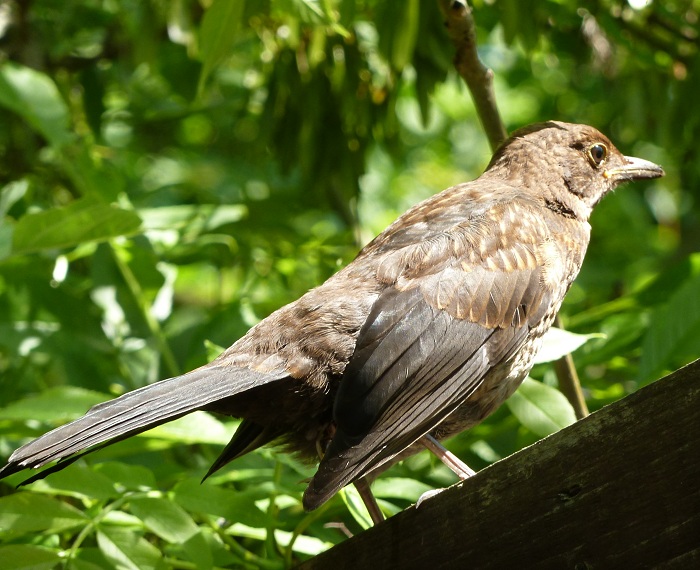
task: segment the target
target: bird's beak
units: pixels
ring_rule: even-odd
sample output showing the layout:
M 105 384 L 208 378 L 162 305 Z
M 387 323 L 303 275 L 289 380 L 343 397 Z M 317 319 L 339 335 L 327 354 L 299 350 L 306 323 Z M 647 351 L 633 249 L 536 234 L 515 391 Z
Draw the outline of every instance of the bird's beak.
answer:
M 662 167 L 649 161 L 635 157 L 623 156 L 624 164 L 621 166 L 605 170 L 604 175 L 607 178 L 611 178 L 617 181 L 647 179 L 651 179 L 661 177 L 665 174 Z

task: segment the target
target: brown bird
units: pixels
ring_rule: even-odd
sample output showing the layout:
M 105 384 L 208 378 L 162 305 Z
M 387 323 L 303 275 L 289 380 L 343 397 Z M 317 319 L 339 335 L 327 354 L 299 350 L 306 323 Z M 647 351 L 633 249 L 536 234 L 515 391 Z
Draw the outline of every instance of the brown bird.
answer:
M 663 176 L 662 168 L 648 161 L 623 156 L 604 135 L 589 126 L 549 122 L 518 129 L 497 151 L 483 175 L 476 180 L 449 188 L 410 209 L 363 249 L 355 260 L 320 286 L 266 318 L 212 362 L 185 375 L 152 384 L 91 408 L 82 418 L 54 430 L 14 451 L 0 477 L 60 459 L 59 463 L 33 477 L 30 481 L 62 468 L 97 446 L 113 443 L 200 409 L 244 419 L 208 475 L 235 458 L 275 440 L 307 459 L 322 459 L 304 495 L 304 508 L 314 510 L 347 484 L 375 474 L 421 446 L 466 430 L 484 419 L 514 392 L 533 365 L 533 359 L 583 261 L 590 234 L 588 217 L 602 197 L 624 181 Z

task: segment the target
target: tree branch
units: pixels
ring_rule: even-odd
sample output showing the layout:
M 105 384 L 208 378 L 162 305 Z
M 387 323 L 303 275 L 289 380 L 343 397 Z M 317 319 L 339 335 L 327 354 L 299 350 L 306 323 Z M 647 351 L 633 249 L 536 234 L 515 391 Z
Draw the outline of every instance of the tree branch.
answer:
M 493 71 L 485 66 L 480 60 L 478 55 L 474 21 L 471 8 L 460 0 L 440 0 L 439 5 L 446 19 L 446 25 L 448 33 L 455 46 L 456 52 L 454 64 L 457 71 L 467 84 L 473 99 L 478 115 L 493 151 L 507 138 L 507 132 L 500 116 L 493 91 Z

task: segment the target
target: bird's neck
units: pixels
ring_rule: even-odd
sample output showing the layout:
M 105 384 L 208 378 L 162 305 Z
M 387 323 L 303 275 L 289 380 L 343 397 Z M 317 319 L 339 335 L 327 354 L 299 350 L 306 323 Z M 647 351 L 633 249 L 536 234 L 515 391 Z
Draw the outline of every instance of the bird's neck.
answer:
M 499 181 L 516 190 L 530 199 L 542 203 L 545 207 L 559 215 L 582 222 L 587 222 L 591 213 L 591 207 L 584 202 L 580 197 L 570 191 L 563 177 L 557 172 L 549 172 L 550 176 L 543 176 L 540 168 L 534 164 L 517 166 L 506 162 L 501 163 L 496 162 L 481 176 Z

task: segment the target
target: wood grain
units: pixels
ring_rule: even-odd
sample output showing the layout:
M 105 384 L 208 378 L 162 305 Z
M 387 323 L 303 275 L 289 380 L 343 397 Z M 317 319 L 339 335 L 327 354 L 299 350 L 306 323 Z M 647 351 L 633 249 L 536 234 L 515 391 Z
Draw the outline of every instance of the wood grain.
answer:
M 607 568 L 700 568 L 700 360 L 541 441 L 489 467 L 423 503 L 418 510 L 414 507 L 298 566 L 304 570 L 359 568 L 424 569 L 570 568 L 576 570 Z

